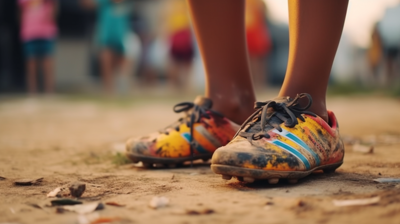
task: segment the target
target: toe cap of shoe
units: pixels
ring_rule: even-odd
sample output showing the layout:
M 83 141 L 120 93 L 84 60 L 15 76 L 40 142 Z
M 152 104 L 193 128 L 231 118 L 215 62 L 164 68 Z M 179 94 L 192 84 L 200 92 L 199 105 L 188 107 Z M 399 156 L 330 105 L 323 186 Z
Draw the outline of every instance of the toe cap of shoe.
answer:
M 148 155 L 149 153 L 149 142 L 143 141 L 139 139 L 131 138 L 126 141 L 126 153 L 130 154 L 143 155 Z

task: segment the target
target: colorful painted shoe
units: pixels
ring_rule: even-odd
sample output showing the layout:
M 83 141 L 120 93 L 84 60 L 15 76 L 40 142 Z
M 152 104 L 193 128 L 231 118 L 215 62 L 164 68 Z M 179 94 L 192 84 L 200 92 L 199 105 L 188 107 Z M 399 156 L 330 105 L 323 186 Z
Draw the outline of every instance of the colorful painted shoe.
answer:
M 171 167 L 181 164 L 186 161 L 191 161 L 199 159 L 209 160 L 216 149 L 228 143 L 239 129 L 239 125 L 236 124 L 215 111 L 211 110 L 212 102 L 210 99 L 203 97 L 197 97 L 193 103 L 186 102 L 175 105 L 174 110 L 177 113 L 186 111 L 185 116 L 181 118 L 175 123 L 166 128 L 162 131 L 154 133 L 144 137 L 134 138 L 127 141 L 127 150 L 126 154 L 133 162 L 137 162 L 141 161 L 146 168 L 153 167 L 154 164 L 160 164 Z
M 228 180 L 235 176 L 241 181 L 252 182 L 258 179 L 268 179 L 269 183 L 273 184 L 278 183 L 280 178 L 288 179 L 289 183 L 296 183 L 298 179 L 306 176 L 316 170 L 322 170 L 325 172 L 333 172 L 343 163 L 344 153 L 344 147 L 339 134 L 338 125 L 337 121 L 333 112 L 328 111 L 329 120 L 329 124 L 313 113 L 306 111 L 311 105 L 312 101 L 311 96 L 307 94 L 300 94 L 295 99 L 285 98 L 264 102 L 256 102 L 256 112 L 247 119 L 233 139 L 229 144 L 216 150 L 212 158 L 212 162 L 211 169 L 218 174 L 222 174 L 223 178 Z M 305 107 L 301 107 L 297 102 L 302 98 L 308 99 L 309 104 Z

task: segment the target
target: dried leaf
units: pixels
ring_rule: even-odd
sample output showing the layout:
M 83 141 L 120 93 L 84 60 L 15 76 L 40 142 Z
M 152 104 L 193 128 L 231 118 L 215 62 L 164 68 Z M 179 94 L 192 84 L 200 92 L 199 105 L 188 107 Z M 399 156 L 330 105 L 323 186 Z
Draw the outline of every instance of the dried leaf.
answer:
M 378 195 L 377 197 L 362 199 L 344 200 L 333 200 L 333 204 L 336 206 L 340 207 L 349 206 L 354 206 L 369 205 L 378 203 L 380 201 L 380 197 Z
M 15 186 L 16 185 L 23 186 L 29 186 L 37 184 L 43 181 L 43 178 L 39 178 L 35 179 L 21 179 L 14 181 Z
M 101 203 L 95 202 L 93 203 L 84 204 L 72 205 L 64 206 L 63 208 L 66 210 L 75 212 L 79 214 L 85 214 L 90 213 L 96 210 L 100 210 L 104 208 L 104 205 Z
M 52 206 L 65 205 L 73 205 L 82 204 L 82 202 L 77 200 L 69 199 L 54 199 L 56 200 L 52 200 L 51 203 Z
M 115 202 L 106 202 L 105 204 L 107 205 L 119 207 L 123 207 L 127 205 L 117 203 Z
M 102 217 L 100 218 L 99 218 L 89 223 L 91 224 L 95 224 L 108 223 L 112 223 L 112 222 L 121 220 L 120 218 L 116 217 L 110 218 L 112 217 L 108 218 L 110 217 Z
M 62 189 L 61 187 L 58 187 L 56 188 L 52 191 L 47 194 L 48 199 L 49 198 L 56 197 Z
M 31 203 L 27 203 L 27 205 L 28 205 L 35 208 L 40 209 L 42 209 L 42 207 L 37 204 Z
M 400 178 L 378 178 L 376 179 L 372 180 L 379 183 L 400 183 Z
M 216 212 L 212 209 L 205 209 L 201 210 L 189 210 L 188 209 L 187 214 L 193 215 L 197 215 L 210 214 L 214 213 Z

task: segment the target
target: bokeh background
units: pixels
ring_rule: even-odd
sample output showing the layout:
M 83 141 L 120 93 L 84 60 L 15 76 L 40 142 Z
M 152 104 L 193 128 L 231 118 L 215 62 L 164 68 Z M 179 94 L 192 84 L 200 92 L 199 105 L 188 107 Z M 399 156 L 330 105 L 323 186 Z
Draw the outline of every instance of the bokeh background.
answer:
M 197 49 L 195 38 L 191 34 L 189 42 L 187 37 L 175 40 L 173 36 L 183 29 L 191 29 L 184 0 L 125 0 L 131 3 L 129 11 L 130 46 L 132 50 L 129 60 L 130 71 L 126 74 L 113 73 L 111 83 L 112 87 L 111 94 L 129 96 L 142 92 L 153 93 L 202 91 L 204 84 L 204 73 L 200 56 Z M 400 0 L 351 0 L 341 41 L 332 70 L 330 91 L 340 93 L 376 91 L 399 95 L 400 63 Z M 104 92 L 100 54 L 100 50 L 95 41 L 96 29 L 99 23 L 99 10 L 84 7 L 81 0 L 57 0 L 57 7 L 55 21 L 58 31 L 55 41 L 54 62 L 54 93 L 59 94 L 96 94 Z M 257 27 L 262 31 L 266 31 L 265 40 L 254 39 L 254 34 L 248 33 L 248 45 L 261 40 L 261 44 L 253 45 L 250 55 L 252 70 L 257 89 L 268 87 L 278 88 L 282 82 L 286 68 L 288 52 L 288 23 L 287 1 L 268 0 L 262 1 L 248 1 L 246 23 L 250 28 L 253 19 L 251 15 L 260 14 L 264 28 Z M 26 65 L 23 44 L 20 37 L 21 21 L 18 0 L 0 1 L 0 94 L 27 93 Z M 170 52 L 174 41 L 183 41 L 186 47 L 191 46 L 194 54 L 184 61 L 176 60 Z M 38 93 L 44 92 L 42 71 L 38 67 Z

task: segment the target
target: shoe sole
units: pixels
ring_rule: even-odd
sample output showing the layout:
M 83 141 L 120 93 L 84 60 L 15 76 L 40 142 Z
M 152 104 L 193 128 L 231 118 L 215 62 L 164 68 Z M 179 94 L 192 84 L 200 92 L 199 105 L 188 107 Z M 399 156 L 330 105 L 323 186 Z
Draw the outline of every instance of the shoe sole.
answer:
M 126 156 L 134 163 L 142 162 L 144 167 L 146 168 L 150 168 L 154 167 L 154 165 L 158 166 L 159 165 L 172 168 L 177 166 L 181 166 L 184 162 L 197 160 L 201 159 L 206 162 L 207 161 L 212 158 L 212 154 L 208 155 L 195 155 L 190 157 L 170 158 L 155 157 L 145 156 L 138 154 L 130 153 L 126 153 Z
M 330 173 L 335 172 L 336 169 L 341 166 L 343 162 L 339 162 L 341 163 L 337 163 L 326 165 L 316 167 L 308 171 L 268 171 L 260 169 L 254 169 L 238 167 L 226 165 L 212 164 L 210 169 L 217 174 L 221 174 L 223 179 L 229 180 L 233 177 L 237 177 L 237 180 L 251 183 L 259 179 L 268 179 L 269 184 L 275 184 L 279 182 L 279 179 L 288 179 L 288 183 L 297 183 L 298 179 L 302 178 L 309 175 L 313 172 L 317 170 L 322 170 L 326 173 Z

